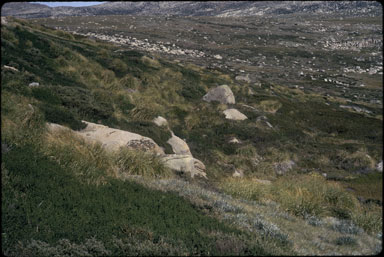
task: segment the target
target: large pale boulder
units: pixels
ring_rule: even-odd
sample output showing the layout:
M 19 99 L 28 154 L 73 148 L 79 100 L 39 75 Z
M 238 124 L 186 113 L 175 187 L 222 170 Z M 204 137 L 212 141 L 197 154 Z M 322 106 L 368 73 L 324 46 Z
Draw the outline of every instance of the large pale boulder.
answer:
M 192 156 L 188 145 L 185 141 L 178 137 L 171 131 L 172 137 L 166 142 L 169 144 L 170 144 L 174 153 L 180 155 L 188 155 Z
M 246 116 L 242 113 L 236 109 L 227 109 L 222 112 L 225 114 L 225 118 L 227 119 L 234 120 L 243 120 L 247 119 L 247 116 Z
M 205 166 L 202 162 L 197 159 L 193 158 L 191 155 L 187 155 L 169 154 L 170 155 L 163 156 L 162 159 L 165 165 L 171 169 L 177 171 L 185 173 L 190 173 L 190 174 L 192 178 L 196 175 L 201 176 L 207 179 L 205 171 Z
M 88 125 L 85 129 L 78 131 L 72 131 L 76 134 L 82 137 L 87 141 L 92 143 L 96 142 L 101 143 L 104 148 L 109 151 L 116 151 L 121 147 L 125 147 L 129 148 L 152 152 L 160 155 L 164 155 L 164 151 L 150 138 L 142 136 L 138 134 L 122 130 L 111 128 L 107 126 L 102 125 L 84 121 L 82 121 Z M 69 129 L 60 125 L 50 123 L 47 128 L 52 131 L 56 131 L 61 129 L 68 130 Z
M 230 88 L 226 85 L 222 85 L 220 86 L 219 86 L 210 90 L 207 94 L 203 96 L 203 100 L 209 102 L 214 101 L 218 101 L 223 104 L 235 104 L 235 98 L 233 93 Z

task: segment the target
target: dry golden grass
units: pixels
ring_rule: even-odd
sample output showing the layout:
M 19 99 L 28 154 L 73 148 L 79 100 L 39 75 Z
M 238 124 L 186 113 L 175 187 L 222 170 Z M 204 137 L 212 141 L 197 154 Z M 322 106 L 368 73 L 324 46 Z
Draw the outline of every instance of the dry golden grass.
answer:
M 61 130 L 59 131 L 50 132 L 45 135 L 44 142 L 44 147 L 41 149 L 43 153 L 55 160 L 60 165 L 69 170 L 80 177 L 84 182 L 98 185 L 105 183 L 106 176 L 117 177 L 117 169 L 112 160 L 111 156 L 103 149 L 101 145 L 96 143 L 92 144 L 88 143 L 82 138 L 76 135 L 71 130 Z
M 279 101 L 275 100 L 265 100 L 260 102 L 258 107 L 265 112 L 274 113 L 276 113 L 282 106 L 282 105 Z
M 147 65 L 151 67 L 158 68 L 162 67 L 161 66 L 161 65 L 158 60 L 154 59 L 151 58 L 146 56 L 142 56 L 141 59 L 142 62 Z

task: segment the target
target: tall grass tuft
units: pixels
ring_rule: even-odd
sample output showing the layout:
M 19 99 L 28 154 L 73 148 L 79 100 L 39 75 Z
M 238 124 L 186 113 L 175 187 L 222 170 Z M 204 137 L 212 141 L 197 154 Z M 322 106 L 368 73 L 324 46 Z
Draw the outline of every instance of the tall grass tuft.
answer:
M 309 175 L 282 177 L 277 180 L 271 188 L 271 198 L 279 203 L 288 211 L 298 216 L 305 217 L 309 215 L 322 216 L 329 215 L 341 218 L 350 218 L 354 210 L 358 205 L 357 199 L 352 195 L 346 191 L 339 185 L 334 182 L 328 182 L 321 175 L 316 174 Z
M 42 151 L 56 161 L 59 165 L 68 170 L 69 170 L 81 178 L 84 182 L 92 184 L 104 184 L 107 176 L 117 177 L 117 173 L 111 158 L 108 153 L 104 150 L 100 144 L 90 144 L 83 139 L 75 135 L 70 131 L 51 132 L 46 134 L 44 147 L 42 147 Z
M 264 185 L 255 181 L 255 180 L 250 179 L 246 179 L 234 178 L 229 177 L 222 180 L 220 184 L 220 188 L 225 192 L 238 198 L 243 198 L 256 201 L 261 201 L 266 194 L 266 190 L 268 190 L 267 185 Z
M 139 175 L 147 177 L 158 178 L 168 178 L 172 176 L 172 171 L 167 167 L 163 163 L 160 158 L 152 154 L 123 148 L 119 152 L 116 156 L 114 160 L 118 169 L 120 173 L 124 174 L 135 175 Z

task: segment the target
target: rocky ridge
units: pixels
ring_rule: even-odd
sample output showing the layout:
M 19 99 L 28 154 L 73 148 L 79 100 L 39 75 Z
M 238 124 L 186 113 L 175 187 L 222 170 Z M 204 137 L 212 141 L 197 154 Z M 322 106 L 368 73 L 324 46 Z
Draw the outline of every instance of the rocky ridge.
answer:
M 222 17 L 245 16 L 253 16 L 274 15 L 298 13 L 337 13 L 356 16 L 369 14 L 376 15 L 381 12 L 380 3 L 373 1 L 288 1 L 226 1 L 222 2 L 218 1 L 196 2 L 168 2 L 109 2 L 97 5 L 85 7 L 50 7 L 41 4 L 22 2 L 16 3 L 6 3 L 2 8 L 2 15 L 24 18 L 34 18 L 51 17 L 74 16 L 116 15 L 166 15 L 189 16 L 217 16 Z

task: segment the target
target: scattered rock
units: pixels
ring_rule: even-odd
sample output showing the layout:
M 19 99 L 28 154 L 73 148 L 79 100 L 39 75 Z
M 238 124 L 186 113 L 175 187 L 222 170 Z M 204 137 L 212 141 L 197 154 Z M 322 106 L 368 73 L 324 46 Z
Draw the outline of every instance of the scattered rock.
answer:
M 267 185 L 271 185 L 273 183 L 269 180 L 265 180 L 254 178 L 253 181 L 254 181 L 261 184 Z
M 249 83 L 251 83 L 251 79 L 249 78 L 249 74 L 245 75 L 245 76 L 243 75 L 239 75 L 235 77 L 235 80 L 239 81 L 243 81 Z
M 279 163 L 274 163 L 274 168 L 277 175 L 283 175 L 288 172 L 288 171 L 292 169 L 292 168 L 295 164 L 295 162 L 291 160 L 287 160 Z
M 218 55 L 216 55 L 212 56 L 216 59 L 221 60 L 222 58 L 222 56 Z
M 6 18 L 7 17 L 1 17 L 1 24 L 4 25 L 8 24 L 8 22 Z
M 207 94 L 203 96 L 203 100 L 209 102 L 214 101 L 218 101 L 223 104 L 235 104 L 235 98 L 232 91 L 231 90 L 227 85 L 222 85 L 220 86 L 219 86 L 210 90 Z
M 185 173 L 190 173 L 192 178 L 196 175 L 201 176 L 207 179 L 205 171 L 205 165 L 200 161 L 194 158 L 190 155 L 183 155 L 172 154 L 164 156 L 163 155 L 162 159 L 165 165 L 171 169 L 177 171 Z
M 172 149 L 175 154 L 182 155 L 187 155 L 192 156 L 188 145 L 185 141 L 178 137 L 171 131 L 172 135 L 172 137 L 166 142 L 172 146 Z
M 351 109 L 357 112 L 364 112 L 369 114 L 372 112 L 368 110 L 366 110 L 366 109 L 355 106 L 341 105 L 340 104 L 340 108 L 349 109 Z
M 256 119 L 256 123 L 262 126 L 263 127 L 269 128 L 273 128 L 273 126 L 268 122 L 270 121 L 268 121 L 266 116 L 260 116 Z
M 20 71 L 16 68 L 11 66 L 4 65 L 3 68 L 6 69 L 11 70 L 17 72 L 18 72 Z
M 153 121 L 156 125 L 160 127 L 164 126 L 168 126 L 168 123 L 166 119 L 161 116 L 157 116 L 159 117 L 156 117 Z
M 234 174 L 233 172 L 232 177 L 237 177 L 242 178 L 244 176 L 244 172 L 241 170 L 235 169 Z
M 10 151 L 11 150 L 10 146 L 7 146 L 9 145 L 5 143 L 1 143 L 1 153 L 4 154 Z
M 239 139 L 235 138 L 237 137 L 233 137 L 227 142 L 230 143 L 235 144 L 239 144 L 240 143 Z
M 39 83 L 37 82 L 33 82 L 29 84 L 29 87 L 39 87 Z
M 236 109 L 226 109 L 228 110 L 224 110 L 223 113 L 225 114 L 225 118 L 227 119 L 234 120 L 243 120 L 247 119 L 247 116 L 246 116 L 242 113 Z
M 381 172 L 383 171 L 383 161 L 381 161 L 381 162 L 377 164 L 376 169 Z

